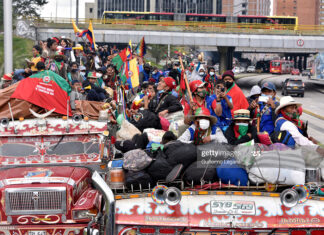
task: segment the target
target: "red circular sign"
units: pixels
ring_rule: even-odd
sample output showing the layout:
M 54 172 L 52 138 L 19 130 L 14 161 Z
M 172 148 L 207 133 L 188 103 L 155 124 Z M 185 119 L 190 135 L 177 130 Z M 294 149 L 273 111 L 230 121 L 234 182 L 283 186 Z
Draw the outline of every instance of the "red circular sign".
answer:
M 297 39 L 297 44 L 299 47 L 303 47 L 304 43 L 305 42 L 301 39 L 299 39 L 298 41 Z

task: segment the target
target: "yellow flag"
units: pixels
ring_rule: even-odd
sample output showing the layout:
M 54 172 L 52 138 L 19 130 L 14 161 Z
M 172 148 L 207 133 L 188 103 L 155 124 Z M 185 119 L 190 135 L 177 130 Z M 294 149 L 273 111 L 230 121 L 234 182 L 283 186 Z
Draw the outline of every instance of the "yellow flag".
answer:
M 78 25 L 76 25 L 74 20 L 72 20 L 72 23 L 74 31 L 75 34 L 83 32 L 76 26 Z
M 128 79 L 127 79 L 129 84 L 131 85 L 131 88 L 135 88 L 135 87 L 139 86 L 139 73 L 137 63 L 137 59 L 135 58 L 129 61 L 128 74 L 126 75 Z

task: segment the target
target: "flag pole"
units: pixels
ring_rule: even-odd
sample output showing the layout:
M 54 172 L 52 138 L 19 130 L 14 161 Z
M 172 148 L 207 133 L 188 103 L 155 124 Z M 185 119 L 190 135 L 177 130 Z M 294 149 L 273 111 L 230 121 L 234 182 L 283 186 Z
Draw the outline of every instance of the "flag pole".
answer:
M 193 100 L 191 92 L 188 81 L 187 76 L 185 72 L 185 71 L 184 67 L 183 62 L 180 54 L 179 56 L 179 60 L 181 67 L 182 71 L 184 71 L 184 76 L 186 87 L 189 97 L 190 102 L 193 102 Z

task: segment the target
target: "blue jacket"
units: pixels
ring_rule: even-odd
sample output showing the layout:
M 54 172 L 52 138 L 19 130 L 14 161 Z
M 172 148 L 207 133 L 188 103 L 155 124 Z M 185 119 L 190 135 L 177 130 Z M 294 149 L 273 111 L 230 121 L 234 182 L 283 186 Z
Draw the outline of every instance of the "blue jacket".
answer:
M 220 127 L 224 132 L 231 123 L 232 119 L 231 111 L 227 104 L 226 100 L 224 99 L 221 100 L 222 111 L 222 115 L 218 117 L 212 108 L 212 102 L 217 99 L 215 94 L 210 96 L 206 99 L 207 107 L 212 115 L 218 118 L 217 119 L 216 127 Z M 226 95 L 227 97 L 230 101 L 232 104 L 232 100 L 231 96 L 227 95 Z
M 281 126 L 288 120 L 284 118 L 282 114 L 279 114 L 277 120 L 275 122 L 275 126 L 274 131 L 280 132 L 281 130 Z M 291 134 L 287 131 L 289 134 L 283 141 L 284 144 L 290 147 L 295 147 L 296 142 L 295 141 Z M 302 134 L 303 134 L 303 131 L 298 127 L 297 127 L 299 132 Z
M 267 107 L 269 108 L 261 115 L 260 122 L 260 132 L 264 132 L 265 131 L 269 133 L 267 134 L 271 134 L 274 130 L 275 126 L 275 123 L 274 123 L 276 119 L 275 112 L 271 107 Z M 261 113 L 262 111 L 266 106 L 263 102 L 259 102 L 260 110 Z M 275 97 L 274 99 L 276 107 L 277 105 L 278 107 L 279 103 L 275 101 Z

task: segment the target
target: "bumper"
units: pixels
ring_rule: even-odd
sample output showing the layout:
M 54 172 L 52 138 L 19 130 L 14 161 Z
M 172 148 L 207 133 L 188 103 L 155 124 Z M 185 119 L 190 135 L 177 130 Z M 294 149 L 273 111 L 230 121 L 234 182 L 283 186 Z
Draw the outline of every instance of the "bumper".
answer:
M 24 234 L 28 235 L 29 233 L 30 232 L 35 231 L 39 232 L 40 231 L 45 232 L 46 235 L 81 235 L 83 234 L 83 230 L 87 228 L 87 224 L 56 224 L 54 225 L 20 225 L 0 226 L 0 233 L 2 233 L 6 235 L 17 234 Z
M 304 90 L 294 89 L 288 89 L 286 90 L 288 94 L 304 94 Z

